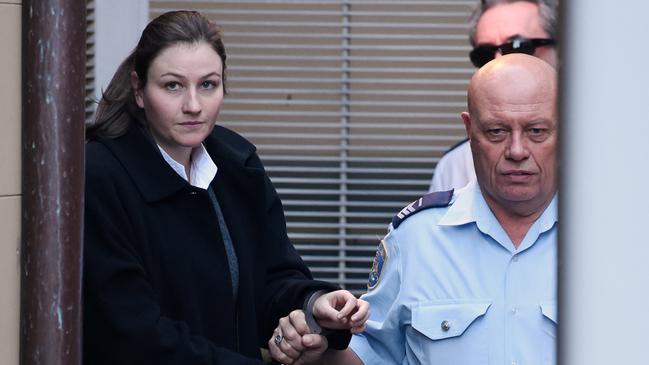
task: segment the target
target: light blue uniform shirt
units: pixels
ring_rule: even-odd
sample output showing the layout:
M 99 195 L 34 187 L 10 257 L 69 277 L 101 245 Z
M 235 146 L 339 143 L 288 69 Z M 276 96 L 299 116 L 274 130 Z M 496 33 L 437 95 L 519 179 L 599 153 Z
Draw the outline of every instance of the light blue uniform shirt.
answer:
M 378 284 L 362 297 L 371 304 L 371 314 L 364 333 L 353 336 L 350 348 L 368 365 L 380 364 L 503 365 L 543 365 L 556 363 L 555 348 L 557 312 L 556 306 L 557 284 L 557 196 L 529 230 L 517 250 L 487 205 L 477 185 L 471 182 L 467 187 L 456 191 L 449 207 L 427 209 L 409 217 L 387 235 L 383 242 L 387 255 Z

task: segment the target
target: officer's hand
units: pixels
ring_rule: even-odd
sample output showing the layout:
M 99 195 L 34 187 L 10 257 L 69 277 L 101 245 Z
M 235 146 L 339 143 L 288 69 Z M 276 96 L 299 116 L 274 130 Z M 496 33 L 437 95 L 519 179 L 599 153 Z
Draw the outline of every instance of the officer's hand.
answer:
M 270 353 L 275 360 L 288 365 L 300 365 L 309 364 L 319 359 L 327 348 L 328 344 L 326 337 L 316 334 L 312 334 L 306 322 L 304 314 L 301 310 L 295 310 L 286 317 L 281 318 L 278 326 L 275 330 L 272 337 L 268 342 Z
M 332 329 L 349 329 L 353 333 L 360 333 L 366 328 L 366 322 L 369 317 L 369 303 L 361 299 L 357 299 L 353 294 L 345 290 L 339 290 L 322 295 L 316 300 L 313 307 L 313 315 L 321 327 Z

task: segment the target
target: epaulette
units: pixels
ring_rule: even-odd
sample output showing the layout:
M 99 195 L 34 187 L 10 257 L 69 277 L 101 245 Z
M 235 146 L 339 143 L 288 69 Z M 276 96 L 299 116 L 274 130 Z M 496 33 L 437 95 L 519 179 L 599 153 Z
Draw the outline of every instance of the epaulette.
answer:
M 392 218 L 392 227 L 395 229 L 407 218 L 421 211 L 431 208 L 448 206 L 451 202 L 454 190 L 452 189 L 448 191 L 436 192 L 428 193 L 405 207 Z

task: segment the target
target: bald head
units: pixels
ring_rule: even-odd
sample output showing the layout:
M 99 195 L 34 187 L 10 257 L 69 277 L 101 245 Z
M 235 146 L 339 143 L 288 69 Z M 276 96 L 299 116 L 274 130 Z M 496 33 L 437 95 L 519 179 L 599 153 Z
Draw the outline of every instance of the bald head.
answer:
M 468 90 L 468 102 L 469 112 L 474 114 L 480 110 L 479 105 L 485 102 L 490 103 L 505 101 L 512 103 L 527 103 L 541 94 L 552 95 L 556 99 L 557 87 L 557 72 L 550 64 L 535 57 L 524 54 L 510 54 L 491 61 L 477 71 L 471 79 Z

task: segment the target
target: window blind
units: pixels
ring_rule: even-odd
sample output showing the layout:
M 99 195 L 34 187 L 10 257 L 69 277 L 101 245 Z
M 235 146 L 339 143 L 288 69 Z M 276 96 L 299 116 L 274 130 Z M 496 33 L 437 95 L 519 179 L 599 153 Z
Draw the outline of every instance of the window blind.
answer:
M 240 133 L 256 144 L 263 162 L 284 204 L 289 236 L 316 278 L 335 282 L 357 294 L 365 292 L 368 275 L 377 245 L 394 214 L 427 191 L 437 161 L 448 148 L 465 136 L 459 113 L 465 109 L 465 91 L 473 69 L 468 60 L 468 20 L 475 1 L 373 1 L 359 0 L 287 1 L 272 0 L 192 1 L 150 1 L 151 18 L 172 9 L 196 9 L 215 20 L 222 27 L 228 58 L 227 80 L 229 92 L 219 118 L 219 123 Z

